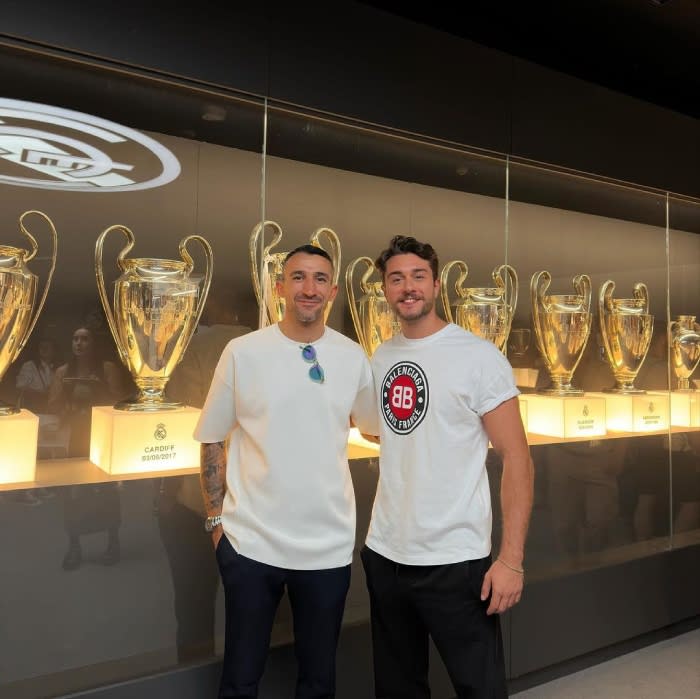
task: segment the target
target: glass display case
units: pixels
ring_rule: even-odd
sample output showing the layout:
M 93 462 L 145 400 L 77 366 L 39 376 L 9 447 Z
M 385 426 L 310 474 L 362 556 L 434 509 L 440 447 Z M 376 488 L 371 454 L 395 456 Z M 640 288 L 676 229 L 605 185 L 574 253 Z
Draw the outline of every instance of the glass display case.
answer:
M 444 313 L 484 334 L 492 316 L 499 330 L 491 335 L 512 363 L 536 471 L 535 500 L 526 555 L 529 582 L 643 557 L 668 548 L 700 543 L 700 413 L 698 381 L 700 294 L 700 202 L 455 144 L 434 141 L 252 98 L 2 48 L 0 62 L 11 77 L 0 101 L 0 196 L 3 220 L 1 245 L 20 245 L 17 222 L 22 212 L 37 209 L 51 216 L 58 233 L 57 270 L 35 329 L 0 383 L 0 399 L 38 416 L 37 444 L 18 439 L 7 417 L 0 416 L 3 459 L 16 440 L 24 453 L 36 449 L 33 478 L 0 467 L 0 533 L 5 560 L 15 561 L 2 576 L 0 690 L 5 699 L 73 692 L 164 670 L 221 654 L 223 606 L 211 543 L 203 531 L 196 458 L 173 465 L 156 458 L 136 469 L 99 468 L 90 452 L 92 407 L 110 407 L 136 393 L 133 376 L 122 362 L 99 296 L 95 273 L 95 243 L 112 224 L 125 225 L 135 233 L 134 258 L 171 258 L 184 236 L 200 234 L 213 248 L 213 282 L 197 329 L 165 389 L 168 396 L 195 409 L 201 408 L 218 353 L 229 339 L 259 327 L 262 317 L 251 270 L 251 248 L 262 255 L 270 237 L 253 235 L 262 222 L 274 222 L 281 237 L 272 253 L 293 248 L 323 229 L 332 229 L 339 242 L 339 291 L 327 323 L 355 340 L 358 334 L 345 284 L 346 269 L 361 257 L 374 259 L 394 234 L 409 234 L 435 245 L 443 271 L 451 262 L 466 274 L 446 273 Z M 358 511 L 356 549 L 344 624 L 366 624 L 370 610 L 357 554 L 365 539 L 377 478 L 377 450 L 357 440 L 349 446 Z M 495 548 L 500 535 L 500 460 L 490 452 L 487 464 L 492 491 Z M 104 274 L 108 295 L 121 271 L 115 265 L 124 241 L 104 242 Z M 284 601 L 275 624 L 273 644 L 288 644 L 292 633 L 289 607 Z M 45 277 L 50 261 L 46 255 L 33 261 L 38 278 Z M 168 412 L 148 433 L 170 429 Z M 456 313 L 467 297 L 473 290 L 471 312 Z M 205 266 L 201 251 L 192 250 L 196 270 Z M 203 274 L 193 277 L 201 292 Z

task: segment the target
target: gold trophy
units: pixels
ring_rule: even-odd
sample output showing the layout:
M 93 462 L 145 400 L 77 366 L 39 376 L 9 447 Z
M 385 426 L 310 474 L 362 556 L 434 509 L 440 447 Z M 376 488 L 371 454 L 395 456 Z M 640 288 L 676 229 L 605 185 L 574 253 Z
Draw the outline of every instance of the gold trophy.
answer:
M 696 317 L 691 315 L 680 315 L 670 324 L 671 340 L 671 357 L 672 365 L 678 381 L 678 391 L 695 391 L 690 386 L 689 379 L 700 362 L 700 324 L 695 322 Z
M 261 327 L 276 323 L 282 319 L 285 309 L 284 299 L 280 298 L 277 291 L 277 282 L 282 279 L 283 266 L 287 252 L 270 252 L 282 239 L 282 229 L 276 222 L 268 220 L 256 225 L 250 235 L 249 245 L 250 268 L 255 293 L 261 312 Z M 321 227 L 310 236 L 310 243 L 327 251 L 333 263 L 333 286 L 337 285 L 339 280 L 341 257 L 341 246 L 337 234 L 329 228 Z M 275 231 L 269 245 L 264 245 L 264 232 L 269 225 Z M 325 312 L 325 319 L 327 320 L 332 304 L 328 303 Z M 327 237 L 327 248 L 320 244 L 322 236 Z M 258 255 L 261 251 L 261 261 L 258 260 Z
M 57 234 L 54 224 L 48 216 L 41 211 L 31 210 L 23 213 L 19 218 L 20 232 L 29 240 L 31 251 L 6 245 L 0 245 L 0 380 L 26 344 L 37 321 L 46 299 L 56 264 L 57 242 Z M 25 218 L 32 214 L 36 214 L 48 224 L 52 239 L 53 247 L 50 268 L 38 306 L 34 309 L 37 294 L 38 278 L 25 265 L 35 257 L 38 250 L 37 242 L 24 225 Z M 13 406 L 0 404 L 0 416 L 18 413 L 19 409 Z
M 551 282 L 551 275 L 546 270 L 534 273 L 530 285 L 533 321 L 536 342 L 552 382 L 552 386 L 538 391 L 557 396 L 580 395 L 584 392 L 572 386 L 572 376 L 582 356 L 591 330 L 592 316 L 590 311 L 591 295 L 591 281 L 587 275 L 577 275 L 573 280 L 575 294 L 545 294 Z
M 614 299 L 612 295 L 615 288 L 615 281 L 607 280 L 600 288 L 598 300 L 600 329 L 607 359 L 615 379 L 615 386 L 605 392 L 624 394 L 646 393 L 641 389 L 634 387 L 634 380 L 645 359 L 651 342 L 653 329 L 653 316 L 649 314 L 649 294 L 646 285 L 640 282 L 634 285 L 633 298 Z
M 353 321 L 358 338 L 367 355 L 371 356 L 381 343 L 399 333 L 401 329 L 399 322 L 387 301 L 384 294 L 381 281 L 370 282 L 369 278 L 375 270 L 374 262 L 368 257 L 359 257 L 351 262 L 346 271 L 346 286 L 350 309 Z M 357 302 L 353 286 L 353 277 L 356 266 L 362 262 L 367 266 L 361 278 L 360 287 L 363 295 Z
M 191 235 L 182 239 L 179 245 L 181 260 L 146 258 L 124 259 L 134 244 L 134 236 L 131 230 L 121 225 L 114 225 L 102 232 L 97 241 L 95 252 L 95 267 L 98 289 L 105 313 L 121 359 L 130 372 L 140 392 L 133 400 L 119 403 L 114 408 L 127 411 L 150 411 L 179 408 L 182 404 L 170 401 L 164 396 L 164 390 L 173 370 L 180 361 L 198 324 L 209 290 L 213 269 L 213 255 L 209 243 L 200 235 Z M 128 242 L 117 257 L 117 263 L 122 272 L 114 287 L 114 313 L 111 308 L 106 291 L 102 267 L 102 254 L 105 237 L 115 230 L 123 233 Z M 201 292 L 197 282 L 190 278 L 194 264 L 186 245 L 192 240 L 197 241 L 205 251 L 206 271 Z
M 492 276 L 496 287 L 483 287 L 465 288 L 463 284 L 468 275 L 468 266 L 462 260 L 453 260 L 444 266 L 440 276 L 441 296 L 445 316 L 448 322 L 455 323 L 474 334 L 492 342 L 502 351 L 509 332 L 517 303 L 518 287 L 518 280 L 516 270 L 506 263 L 493 269 Z M 450 302 L 448 290 L 448 276 L 454 266 L 461 270 L 454 286 L 458 296 L 455 303 Z M 456 309 L 453 315 L 452 306 Z

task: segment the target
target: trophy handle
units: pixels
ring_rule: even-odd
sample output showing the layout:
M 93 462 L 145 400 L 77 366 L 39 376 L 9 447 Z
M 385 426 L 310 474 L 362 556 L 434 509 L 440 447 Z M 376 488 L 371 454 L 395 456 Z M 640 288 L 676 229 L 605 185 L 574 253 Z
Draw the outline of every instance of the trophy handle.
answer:
M 544 307 L 544 295 L 551 282 L 551 276 L 548 271 L 544 270 L 533 274 L 530 285 L 531 303 L 531 311 L 533 318 L 533 324 L 536 343 L 541 354 L 546 360 L 547 356 L 544 340 L 542 336 L 542 328 L 540 312 L 540 306 Z
M 312 235 L 310 239 L 311 244 L 322 249 L 326 249 L 320 241 L 321 236 L 325 234 L 328 242 L 329 253 L 331 257 L 333 265 L 333 285 L 337 286 L 340 276 L 341 254 L 341 246 L 340 241 L 337 235 L 332 229 L 325 227 L 320 227 Z
M 649 314 L 650 306 L 648 289 L 645 283 L 641 282 L 637 282 L 634 286 L 633 291 L 633 295 L 635 299 L 639 299 L 644 301 L 644 310 L 645 314 Z
M 590 277 L 585 274 L 574 276 L 573 281 L 573 285 L 576 292 L 584 298 L 586 311 L 590 313 L 591 305 L 591 299 L 592 287 Z
M 505 297 L 506 304 L 510 307 L 510 311 L 511 319 L 514 314 L 517 305 L 518 293 L 518 279 L 516 270 L 511 266 L 507 264 L 503 264 L 494 269 L 492 276 L 497 287 L 502 288 L 510 292 Z
M 125 271 L 124 257 L 133 247 L 135 239 L 132 231 L 128 228 L 122 225 L 117 224 L 109 227 L 102 232 L 96 241 L 95 252 L 95 270 L 99 295 L 103 306 L 110 330 L 115 341 L 120 358 L 124 365 L 128 367 L 128 353 L 122 342 L 118 333 L 116 324 L 105 286 L 102 261 L 104 240 L 113 230 L 117 230 L 123 233 L 127 240 L 127 244 L 118 255 L 117 262 L 122 271 Z
M 350 263 L 347 268 L 345 277 L 347 294 L 349 302 L 352 320 L 360 342 L 366 352 L 369 346 L 368 343 L 369 338 L 364 337 L 364 328 L 362 327 L 357 308 L 353 285 L 353 277 L 355 269 L 358 263 L 363 262 L 368 266 L 362 277 L 360 285 L 363 291 L 368 292 L 366 284 L 374 269 L 374 264 L 369 257 L 364 256 L 357 258 Z
M 267 220 L 256 225 L 251 233 L 249 241 L 249 249 L 250 267 L 254 290 L 259 307 L 263 309 L 263 291 L 261 286 L 259 269 L 260 269 L 271 249 L 278 244 L 282 237 L 282 229 L 275 221 Z M 259 239 L 262 234 L 264 243 L 264 231 L 266 226 L 271 226 L 275 231 L 271 243 L 262 249 L 262 258 L 259 262 L 257 256 Z
M 199 323 L 209 291 L 213 274 L 213 252 L 211 246 L 207 240 L 199 235 L 190 235 L 181 240 L 179 246 L 179 250 L 181 257 L 187 266 L 187 274 L 191 272 L 194 266 L 194 262 L 187 249 L 187 245 L 189 241 L 197 241 L 203 249 L 206 260 L 206 269 L 203 286 L 199 296 L 195 313 L 191 326 L 191 330 L 195 329 Z M 191 331 L 188 337 L 182 348 L 180 359 L 181 360 L 193 335 Z
M 601 285 L 598 296 L 599 326 L 606 355 L 609 359 L 614 356 L 610 345 L 605 320 L 606 315 L 610 313 L 612 309 L 612 297 L 615 287 L 615 282 L 611 280 L 607 280 Z
M 24 224 L 24 219 L 31 214 L 35 214 L 44 219 L 48 225 L 51 233 L 53 250 L 52 249 L 51 264 L 41 297 L 32 319 L 23 337 L 20 341 L 17 348 L 17 354 L 23 349 L 31 334 L 37 321 L 45 302 L 56 265 L 57 253 L 57 233 L 54 225 L 50 218 L 42 212 L 37 210 L 30 210 L 25 212 L 20 216 L 19 221 L 20 230 L 30 242 L 32 250 L 28 257 L 25 258 L 25 262 L 30 261 L 36 254 L 38 250 L 38 245 L 35 239 L 29 232 Z
M 455 289 L 457 293 L 461 298 L 465 298 L 465 293 L 463 286 L 469 272 L 467 264 L 461 260 L 454 260 L 449 262 L 444 266 L 440 275 L 440 290 L 442 303 L 445 316 L 447 321 L 451 323 L 455 322 L 452 314 L 447 284 L 449 274 L 452 268 L 456 266 L 461 270 L 459 275 L 455 283 Z

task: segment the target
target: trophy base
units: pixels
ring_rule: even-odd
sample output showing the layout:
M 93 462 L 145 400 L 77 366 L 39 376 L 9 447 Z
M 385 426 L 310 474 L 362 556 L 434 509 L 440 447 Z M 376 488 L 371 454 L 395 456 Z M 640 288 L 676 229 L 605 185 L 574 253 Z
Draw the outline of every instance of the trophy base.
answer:
M 537 393 L 543 395 L 564 397 L 569 396 L 580 396 L 584 395 L 584 390 L 568 386 L 569 387 L 564 386 L 558 387 L 554 386 L 552 387 L 537 389 Z
M 94 406 L 92 410 L 90 442 L 90 461 L 107 473 L 113 475 L 130 473 L 163 472 L 186 468 L 199 468 L 200 445 L 192 436 L 201 411 L 195 408 L 185 407 L 178 411 L 162 411 L 136 412 L 120 411 L 110 406 Z
M 601 390 L 605 393 L 623 395 L 641 395 L 646 393 L 646 391 L 642 389 L 637 388 L 633 386 L 617 386 Z
M 162 401 L 146 400 L 141 400 L 137 397 L 130 400 L 120 402 L 113 406 L 117 410 L 129 412 L 153 412 L 166 410 L 174 410 L 184 407 L 184 403 L 166 400 Z

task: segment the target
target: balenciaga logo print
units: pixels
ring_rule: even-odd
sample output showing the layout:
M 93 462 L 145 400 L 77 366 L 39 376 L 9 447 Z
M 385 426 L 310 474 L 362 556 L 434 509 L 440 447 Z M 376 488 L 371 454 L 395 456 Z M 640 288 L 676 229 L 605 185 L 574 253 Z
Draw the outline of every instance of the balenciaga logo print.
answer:
M 407 434 L 411 432 L 418 426 L 425 416 L 428 406 L 428 384 L 423 371 L 416 363 L 404 361 L 396 364 L 388 372 L 383 380 L 381 399 L 384 419 L 388 426 L 397 434 Z

